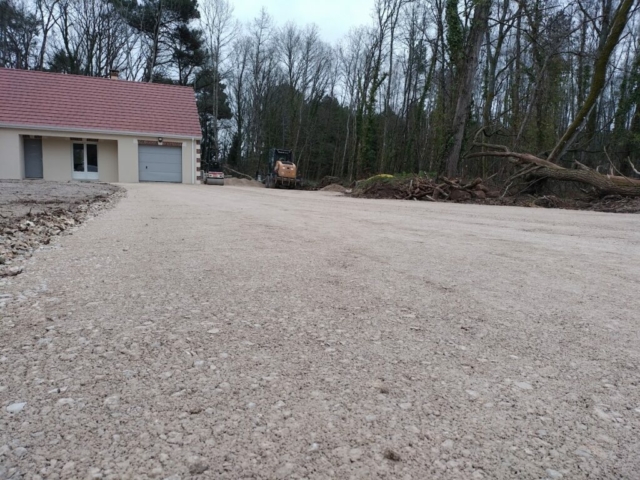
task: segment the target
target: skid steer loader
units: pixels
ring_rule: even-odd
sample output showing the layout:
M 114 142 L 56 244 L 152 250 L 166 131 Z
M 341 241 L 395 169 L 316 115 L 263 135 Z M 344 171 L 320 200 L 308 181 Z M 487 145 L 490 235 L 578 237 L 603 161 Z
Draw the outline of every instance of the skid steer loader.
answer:
M 268 170 L 264 180 L 265 188 L 276 188 L 281 187 L 292 188 L 296 188 L 298 183 L 297 176 L 297 168 L 293 160 L 293 152 L 290 150 L 273 148 L 269 150 L 268 166 Z

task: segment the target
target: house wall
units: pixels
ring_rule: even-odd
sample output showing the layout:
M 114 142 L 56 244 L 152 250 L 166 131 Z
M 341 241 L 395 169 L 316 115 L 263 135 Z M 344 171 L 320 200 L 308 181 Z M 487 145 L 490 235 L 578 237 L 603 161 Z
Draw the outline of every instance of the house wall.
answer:
M 118 147 L 118 169 L 120 182 L 125 183 L 136 183 L 139 181 L 138 162 L 138 146 L 136 138 L 128 137 L 119 138 L 117 142 Z
M 19 133 L 15 131 L 0 129 L 0 179 L 20 179 L 24 177 L 23 168 L 24 164 L 22 160 L 23 153 L 21 143 L 21 139 Z
M 71 144 L 69 138 L 55 137 L 43 137 L 42 141 L 43 163 L 43 177 L 45 180 L 58 181 L 67 181 L 72 180 Z
M 73 179 L 72 162 L 72 142 L 69 138 L 61 137 L 49 137 L 43 136 L 42 142 L 43 154 L 43 177 L 45 180 L 58 181 L 68 181 Z M 118 164 L 117 141 L 113 140 L 98 140 L 98 160 L 99 180 L 106 182 L 119 182 L 118 169 Z
M 20 138 L 19 136 L 18 144 L 19 142 L 20 157 L 19 155 L 20 161 L 20 178 L 25 178 L 25 174 L 24 155 L 24 143 L 21 136 Z
M 71 138 L 85 138 L 98 139 L 98 152 L 99 180 L 107 182 L 138 183 L 138 141 L 143 140 L 157 142 L 157 137 L 97 134 L 66 131 L 50 131 L 38 129 L 16 129 L 0 128 L 0 178 L 13 179 L 24 178 L 23 144 L 22 135 L 37 135 L 43 138 L 43 175 L 45 180 L 67 181 L 72 179 L 72 163 Z M 196 142 L 189 138 L 173 138 L 163 137 L 167 142 L 182 143 L 182 181 L 187 184 L 193 183 L 196 176 L 195 168 Z
M 194 183 L 194 178 L 192 178 L 192 144 L 191 141 L 184 141 L 182 147 L 182 183 Z M 195 149 L 193 151 L 195 154 Z
M 118 144 L 118 141 L 106 140 L 98 142 L 98 165 L 99 181 L 106 182 L 112 183 L 119 182 Z

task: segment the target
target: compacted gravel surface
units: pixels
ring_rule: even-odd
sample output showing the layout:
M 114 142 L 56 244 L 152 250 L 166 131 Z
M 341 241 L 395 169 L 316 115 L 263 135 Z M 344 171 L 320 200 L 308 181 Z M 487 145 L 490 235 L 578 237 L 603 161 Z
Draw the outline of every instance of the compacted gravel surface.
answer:
M 0 311 L 0 478 L 166 478 L 277 479 L 281 478 L 496 479 L 638 479 L 640 463 L 640 216 L 568 211 L 353 199 L 336 194 L 226 187 L 142 184 L 127 186 L 128 195 L 115 207 L 61 239 L 59 247 L 39 252 L 26 263 L 24 274 L 0 282 L 0 293 L 6 304 Z

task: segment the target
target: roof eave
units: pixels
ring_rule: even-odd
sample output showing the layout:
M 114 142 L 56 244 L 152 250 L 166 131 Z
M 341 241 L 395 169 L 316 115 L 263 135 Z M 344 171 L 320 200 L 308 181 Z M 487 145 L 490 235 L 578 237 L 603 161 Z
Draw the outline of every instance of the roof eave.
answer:
M 158 137 L 176 139 L 183 139 L 185 138 L 202 140 L 202 134 L 195 135 L 186 133 L 182 134 L 170 134 L 159 132 L 118 131 L 112 130 L 88 129 L 84 129 L 65 127 L 61 127 L 46 125 L 16 124 L 12 123 L 0 122 L 0 128 L 11 128 L 29 130 L 40 130 L 56 132 L 85 133 L 91 134 L 92 133 L 104 135 L 144 136 Z

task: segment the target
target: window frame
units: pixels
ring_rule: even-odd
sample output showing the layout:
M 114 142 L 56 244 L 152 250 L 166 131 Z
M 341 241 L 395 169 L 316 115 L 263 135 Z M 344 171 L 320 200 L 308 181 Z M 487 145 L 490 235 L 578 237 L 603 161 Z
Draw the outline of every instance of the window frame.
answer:
M 71 139 L 70 145 L 72 178 L 75 180 L 99 180 L 99 154 L 98 141 L 91 139 Z M 75 170 L 74 159 L 74 145 L 79 144 L 83 145 L 83 161 L 84 171 L 80 172 Z M 96 172 L 88 172 L 88 164 L 87 145 L 96 145 Z

